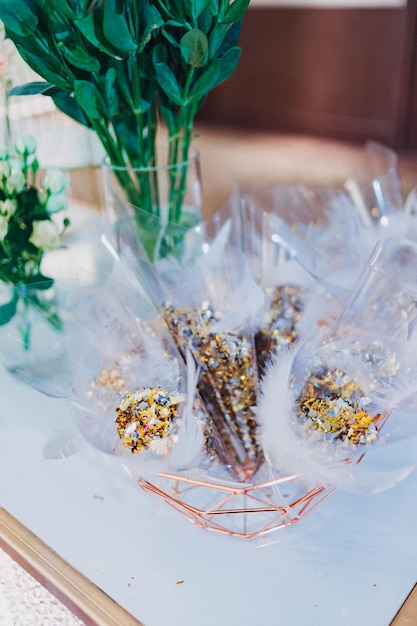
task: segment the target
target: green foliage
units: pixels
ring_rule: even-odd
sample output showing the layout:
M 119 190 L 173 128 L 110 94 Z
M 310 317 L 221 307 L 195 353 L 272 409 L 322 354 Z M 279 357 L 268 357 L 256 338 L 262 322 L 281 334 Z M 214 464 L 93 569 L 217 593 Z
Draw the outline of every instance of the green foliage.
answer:
M 39 186 L 34 183 L 38 170 L 38 162 L 36 156 L 36 145 L 32 137 L 23 134 L 16 139 L 13 151 L 4 151 L 0 156 L 0 281 L 10 288 L 10 299 L 0 305 L 0 326 L 9 323 L 22 306 L 26 312 L 31 306 L 41 310 L 47 321 L 56 328 L 60 327 L 61 321 L 48 299 L 43 299 L 42 294 L 50 289 L 54 282 L 52 278 L 44 274 L 41 267 L 45 251 L 53 250 L 61 246 L 63 233 L 69 224 L 69 220 L 65 218 L 60 226 L 54 219 L 54 214 L 66 208 L 67 203 L 64 191 L 66 184 L 65 176 L 58 170 L 50 170 L 46 172 Z M 24 346 L 29 338 L 29 325 L 25 332 Z M 33 90 L 38 88 L 34 83 Z
M 40 93 L 53 99 L 59 109 L 96 132 L 112 164 L 118 166 L 145 167 L 156 163 L 156 141 L 158 122 L 161 116 L 168 128 L 170 147 L 169 165 L 187 159 L 195 116 L 209 92 L 233 73 L 241 56 L 238 41 L 242 20 L 250 0 L 247 0 L 105 0 L 0 0 L 0 19 L 4 22 L 8 37 L 14 41 L 21 56 L 46 82 L 17 87 L 11 93 L 17 95 Z M 127 184 L 127 178 L 120 178 L 130 202 L 154 214 L 159 215 L 159 207 L 150 204 L 149 194 L 138 195 L 138 186 Z M 177 209 L 181 200 L 177 198 L 175 202 L 176 209 L 170 212 L 170 219 L 181 219 Z

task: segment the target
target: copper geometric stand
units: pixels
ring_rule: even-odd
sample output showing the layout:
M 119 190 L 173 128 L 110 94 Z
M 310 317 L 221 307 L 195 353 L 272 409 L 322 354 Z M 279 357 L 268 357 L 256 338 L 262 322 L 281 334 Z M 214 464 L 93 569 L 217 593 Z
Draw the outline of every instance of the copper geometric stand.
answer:
M 303 488 L 297 481 L 297 476 L 287 476 L 246 484 L 208 479 L 202 480 L 183 475 L 158 473 L 154 483 L 144 479 L 138 479 L 139 486 L 144 490 L 160 497 L 190 521 L 205 529 L 231 536 L 249 539 L 261 537 L 278 529 L 297 523 L 318 506 L 337 489 L 333 486 L 323 486 L 312 489 Z

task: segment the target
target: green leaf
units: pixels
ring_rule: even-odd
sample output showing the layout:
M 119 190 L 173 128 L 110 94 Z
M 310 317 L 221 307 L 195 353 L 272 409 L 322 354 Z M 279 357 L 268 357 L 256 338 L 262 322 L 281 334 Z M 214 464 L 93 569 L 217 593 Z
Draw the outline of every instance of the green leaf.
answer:
M 106 39 L 111 45 L 117 53 L 118 57 L 123 58 L 127 56 L 137 48 L 137 44 L 132 37 L 128 25 L 124 12 L 124 3 L 117 0 L 106 0 L 103 4 L 104 17 L 103 20 L 103 32 Z
M 235 46 L 220 58 L 220 74 L 218 84 L 228 79 L 235 71 L 241 56 L 241 47 Z
M 191 17 L 194 23 L 196 22 L 198 18 L 203 12 L 206 9 L 208 0 L 183 0 L 185 9 L 187 15 Z
M 70 3 L 66 0 L 52 0 L 52 3 L 53 7 L 63 14 L 66 17 L 72 20 L 77 18 L 78 17 L 76 12 L 69 6 Z
M 74 77 L 73 73 L 56 58 L 54 51 L 46 53 L 34 35 L 23 38 L 16 36 L 12 38 L 20 55 L 37 74 L 48 82 L 62 89 L 72 89 Z
M 181 55 L 187 64 L 194 68 L 201 68 L 206 64 L 208 57 L 208 41 L 206 36 L 200 29 L 192 29 L 185 34 L 181 39 L 180 43 Z
M 67 92 L 59 90 L 50 95 L 58 109 L 79 123 L 85 126 L 90 127 L 90 125 L 82 109 L 76 101 L 74 97 Z
M 94 57 L 87 53 L 85 49 L 74 43 L 69 49 L 62 41 L 56 45 L 62 52 L 65 57 L 71 64 L 80 69 L 89 72 L 100 72 L 100 63 L 96 57 Z
M 112 48 L 108 48 L 103 44 L 104 36 L 98 20 L 95 20 L 95 13 L 91 13 L 76 21 L 75 25 L 88 42 L 95 48 L 102 52 L 113 56 L 114 52 Z M 99 34 L 101 38 L 98 38 Z
M 17 308 L 18 300 L 18 294 L 16 289 L 14 289 L 12 299 L 8 302 L 0 306 L 0 326 L 7 324 L 14 316 L 16 312 Z
M 142 28 L 139 41 L 139 52 L 142 52 L 146 45 L 150 40 L 153 33 L 164 25 L 164 20 L 156 7 L 148 2 L 143 2 L 141 5 L 141 20 Z
M 112 116 L 117 112 L 119 105 L 118 91 L 115 88 L 115 84 L 117 77 L 117 71 L 114 67 L 110 67 L 107 71 L 105 76 L 104 85 L 104 96 L 106 101 L 110 116 Z
M 154 46 L 152 53 L 152 60 L 155 66 L 158 63 L 167 63 L 168 56 L 167 53 L 167 47 L 161 43 L 159 43 Z
M 226 37 L 228 26 L 224 24 L 218 24 L 211 32 L 209 36 L 209 49 L 210 57 L 213 58 L 218 55 L 218 51 L 223 42 L 224 38 Z
M 219 11 L 219 0 L 208 0 L 207 3 L 207 8 L 212 16 L 217 16 Z
M 210 31 L 213 21 L 213 19 L 210 11 L 206 6 L 206 8 L 203 13 L 199 16 L 198 21 L 198 28 L 204 32 L 207 35 Z
M 159 108 L 162 116 L 169 131 L 170 135 L 172 135 L 176 133 L 178 122 L 178 117 L 172 107 L 173 106 L 169 106 L 169 101 L 167 105 L 166 105 L 161 102 L 159 104 Z
M 181 105 L 183 104 L 183 100 L 181 92 L 178 83 L 174 74 L 170 68 L 164 63 L 160 62 L 155 64 L 156 78 L 158 83 L 162 89 L 168 97 L 174 104 Z
M 34 286 L 38 289 L 43 291 L 48 289 L 52 287 L 54 282 L 54 279 L 46 276 L 40 273 L 27 277 L 27 285 Z
M 74 84 L 74 95 L 77 102 L 86 115 L 91 121 L 102 117 L 98 109 L 96 87 L 90 82 L 83 80 L 76 80 Z
M 76 10 L 78 18 L 83 17 L 87 14 L 87 10 L 91 9 L 91 0 L 75 0 L 76 4 Z M 67 0 L 61 0 L 65 2 Z
M 190 100 L 198 100 L 203 97 L 212 89 L 217 85 L 220 77 L 221 69 L 221 64 L 220 60 L 216 59 L 211 62 L 192 87 L 190 95 Z
M 9 96 L 34 95 L 42 94 L 46 91 L 53 85 L 45 81 L 37 81 L 35 82 L 28 83 L 14 87 L 9 91 Z
M 219 23 L 228 23 L 230 24 L 242 18 L 246 11 L 249 5 L 250 0 L 234 0 L 227 10 L 223 16 L 220 16 Z
M 26 0 L 13 0 L 13 3 L 9 0 L 0 0 L 0 20 L 4 23 L 6 30 L 21 36 L 26 36 L 34 32 L 38 24 L 38 16 L 31 9 L 31 3 Z
M 242 24 L 242 20 L 238 20 L 230 25 L 227 29 L 226 35 L 222 43 L 217 51 L 217 55 L 221 56 L 227 52 L 231 48 L 237 45 L 239 40 Z
M 164 37 L 169 43 L 173 48 L 179 48 L 179 44 L 177 40 L 175 38 L 166 28 L 162 28 L 162 33 Z M 160 45 L 162 44 L 157 44 Z

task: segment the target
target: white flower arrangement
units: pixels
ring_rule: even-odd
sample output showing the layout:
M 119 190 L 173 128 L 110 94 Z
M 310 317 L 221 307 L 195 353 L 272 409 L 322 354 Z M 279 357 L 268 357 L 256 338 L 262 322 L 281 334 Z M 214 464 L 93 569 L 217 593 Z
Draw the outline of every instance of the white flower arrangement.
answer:
M 43 274 L 41 267 L 44 253 L 58 249 L 62 244 L 64 233 L 69 224 L 69 220 L 65 218 L 59 222 L 55 220 L 55 214 L 68 208 L 65 192 L 67 182 L 64 173 L 56 169 L 47 170 L 39 184 L 35 182 L 39 167 L 36 155 L 36 142 L 30 135 L 21 135 L 15 141 L 13 150 L 0 150 L 0 281 L 13 287 L 11 301 L 0 306 L 0 325 L 6 324 L 16 313 L 19 301 L 23 298 L 39 308 L 40 294 L 53 285 L 53 279 Z M 49 320 L 58 325 L 58 319 L 54 316 Z

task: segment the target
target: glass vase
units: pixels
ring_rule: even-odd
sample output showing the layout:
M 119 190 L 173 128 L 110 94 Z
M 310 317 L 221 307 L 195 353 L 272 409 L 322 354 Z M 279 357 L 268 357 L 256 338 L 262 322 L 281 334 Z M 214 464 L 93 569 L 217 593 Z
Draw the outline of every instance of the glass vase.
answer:
M 47 289 L 41 289 L 34 285 L 11 285 L 0 282 L 0 352 L 7 370 L 25 382 L 36 388 L 43 390 L 50 386 L 48 380 L 53 386 L 53 379 L 58 373 L 65 353 L 64 342 L 63 322 L 60 316 L 54 286 Z
M 171 253 L 186 231 L 201 221 L 202 205 L 200 154 L 197 150 L 191 148 L 189 159 L 171 164 L 168 159 L 168 147 L 159 147 L 158 152 L 158 165 L 146 167 L 124 167 L 112 165 L 108 159 L 104 160 L 103 171 L 106 214 L 111 224 L 127 218 L 131 220 L 136 235 L 148 259 L 152 262 Z

